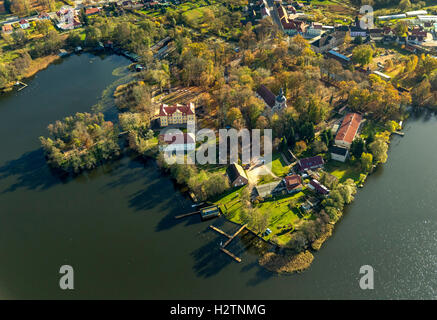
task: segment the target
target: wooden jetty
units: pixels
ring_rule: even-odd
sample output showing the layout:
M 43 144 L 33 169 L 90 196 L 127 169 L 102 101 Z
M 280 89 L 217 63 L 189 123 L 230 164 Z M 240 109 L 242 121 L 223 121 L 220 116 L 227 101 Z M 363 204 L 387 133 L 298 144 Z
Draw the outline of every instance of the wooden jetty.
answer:
M 28 86 L 28 85 L 23 82 L 19 81 L 18 81 L 14 84 L 18 86 L 19 85 L 21 85 L 20 89 L 19 87 L 17 91 L 20 91 Z
M 394 131 L 393 134 L 396 134 L 403 137 L 405 134 L 404 132 L 396 131 Z
M 239 234 L 242 230 L 246 228 L 247 224 L 244 225 L 233 235 L 227 240 L 223 246 L 224 247 L 225 247 Z
M 212 225 L 210 225 L 210 228 L 219 233 L 229 238 L 233 237 L 232 236 L 219 229 Z
M 222 247 L 221 250 L 222 251 L 231 257 L 235 260 L 240 263 L 242 261 L 241 258 L 240 258 L 236 256 L 226 249 Z
M 176 216 L 175 215 L 175 219 L 178 219 L 193 215 L 198 214 L 201 212 L 199 211 L 196 211 L 192 212 Z
M 246 224 L 242 226 L 232 235 L 232 236 L 221 230 L 211 225 L 210 224 L 210 228 L 219 233 L 229 238 L 221 247 L 221 251 L 225 253 L 238 262 L 241 262 L 241 258 L 240 258 L 236 256 L 225 248 L 238 234 L 246 228 L 247 224 Z

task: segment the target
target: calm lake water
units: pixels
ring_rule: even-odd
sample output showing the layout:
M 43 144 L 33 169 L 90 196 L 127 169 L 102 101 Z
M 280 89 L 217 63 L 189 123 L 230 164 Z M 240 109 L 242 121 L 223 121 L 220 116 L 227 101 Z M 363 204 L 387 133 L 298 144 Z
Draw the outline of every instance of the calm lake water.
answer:
M 46 128 L 49 123 L 79 111 L 84 113 L 100 100 L 106 108 L 107 117 L 115 116 L 108 93 L 115 84 L 125 81 L 129 76 L 124 69 L 129 61 L 117 56 L 100 57 L 84 54 L 69 57 L 39 73 L 25 90 L 0 98 L 0 135 L 2 139 L 0 161 L 0 299 L 138 298 L 143 299 L 285 299 L 414 298 L 423 299 L 436 298 L 437 282 L 437 171 L 435 167 L 437 160 L 436 117 L 422 117 L 407 121 L 405 138 L 395 138 L 391 146 L 388 163 L 370 178 L 336 228 L 335 233 L 315 256 L 315 261 L 307 272 L 289 276 L 277 276 L 260 268 L 252 251 L 242 251 L 242 244 L 237 242 L 232 250 L 242 256 L 243 262 L 239 265 L 217 250 L 222 239 L 196 217 L 174 220 L 174 215 L 189 212 L 192 204 L 176 190 L 171 180 L 161 175 L 152 161 L 144 163 L 127 157 L 86 174 L 64 181 L 52 174 L 45 162 L 37 137 L 47 134 Z M 60 265 L 72 265 L 75 271 L 75 291 L 61 291 L 58 286 Z M 367 264 L 375 268 L 375 289 L 364 291 L 359 288 L 359 268 Z M 230 230 L 235 226 L 224 226 Z

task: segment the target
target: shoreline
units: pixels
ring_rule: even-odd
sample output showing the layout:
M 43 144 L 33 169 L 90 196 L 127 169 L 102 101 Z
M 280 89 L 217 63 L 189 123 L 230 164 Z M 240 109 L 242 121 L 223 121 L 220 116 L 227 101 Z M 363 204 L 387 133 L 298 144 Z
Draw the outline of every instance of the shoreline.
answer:
M 47 68 L 53 63 L 61 58 L 60 56 L 51 54 L 47 56 L 38 58 L 32 61 L 31 65 L 29 67 L 26 71 L 23 76 L 17 78 L 15 82 L 13 82 L 6 86 L 7 87 L 0 88 L 0 93 L 4 93 L 12 91 L 15 85 L 16 81 L 17 81 L 27 80 L 32 77 L 36 75 L 39 72 Z

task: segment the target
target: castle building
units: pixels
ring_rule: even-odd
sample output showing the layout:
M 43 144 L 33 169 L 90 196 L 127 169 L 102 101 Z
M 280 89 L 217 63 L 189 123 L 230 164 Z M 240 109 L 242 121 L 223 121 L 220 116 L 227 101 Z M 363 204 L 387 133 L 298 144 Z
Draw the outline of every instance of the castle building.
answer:
M 171 106 L 165 104 L 161 104 L 158 116 L 160 123 L 161 127 L 165 127 L 169 125 L 179 124 L 183 125 L 190 121 L 195 121 L 195 108 L 194 103 L 190 103 L 186 105 L 182 105 L 178 104 Z

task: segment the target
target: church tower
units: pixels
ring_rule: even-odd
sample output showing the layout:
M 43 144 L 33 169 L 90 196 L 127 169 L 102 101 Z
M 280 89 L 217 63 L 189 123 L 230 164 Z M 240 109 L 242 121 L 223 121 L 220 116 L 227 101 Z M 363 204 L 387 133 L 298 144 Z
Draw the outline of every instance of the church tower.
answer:
M 275 112 L 285 109 L 287 107 L 286 102 L 287 100 L 285 96 L 283 88 L 281 88 L 279 94 L 276 96 L 274 108 L 273 106 L 272 111 Z

